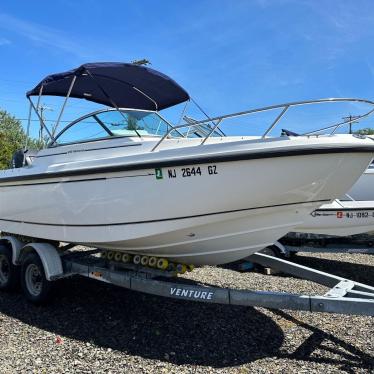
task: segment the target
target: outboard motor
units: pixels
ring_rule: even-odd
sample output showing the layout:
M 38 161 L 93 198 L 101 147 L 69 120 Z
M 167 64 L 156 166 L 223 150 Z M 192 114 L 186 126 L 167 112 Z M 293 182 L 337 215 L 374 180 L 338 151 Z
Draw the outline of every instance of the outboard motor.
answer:
M 11 162 L 11 167 L 14 168 L 20 168 L 24 166 L 25 164 L 25 151 L 23 150 L 17 150 L 13 155 Z
M 30 166 L 32 163 L 33 159 L 36 155 L 38 151 L 34 150 L 17 150 L 13 155 L 11 162 L 11 167 L 14 168 L 20 168 L 26 166 Z

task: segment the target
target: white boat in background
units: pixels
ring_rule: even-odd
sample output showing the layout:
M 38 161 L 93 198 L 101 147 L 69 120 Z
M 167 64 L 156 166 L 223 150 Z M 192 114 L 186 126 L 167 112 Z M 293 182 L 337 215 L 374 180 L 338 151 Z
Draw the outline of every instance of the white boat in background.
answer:
M 49 145 L 30 158 L 27 152 L 21 152 L 21 163 L 15 159 L 15 168 L 0 172 L 0 228 L 2 232 L 30 237 L 34 240 L 52 240 L 165 258 L 175 261 L 199 265 L 228 263 L 248 256 L 274 242 L 295 227 L 300 226 L 313 210 L 341 195 L 351 187 L 366 168 L 373 156 L 374 144 L 372 139 L 347 135 L 293 136 L 289 133 L 276 139 L 266 137 L 290 107 L 306 104 L 339 101 L 358 101 L 374 105 L 371 101 L 356 99 L 326 99 L 314 101 L 283 104 L 173 126 L 160 115 L 159 111 L 189 99 L 187 92 L 168 77 L 151 69 L 130 64 L 112 63 L 84 64 L 76 70 L 49 76 L 26 95 L 42 122 L 38 110 L 30 97 L 34 95 L 50 95 L 82 98 L 111 107 L 88 114 L 67 125 L 56 137 L 52 136 Z M 243 116 L 276 108 L 282 111 L 261 138 L 213 135 L 225 119 Z M 203 125 L 210 131 L 201 138 L 193 129 Z M 333 133 L 341 124 L 330 126 Z M 372 114 L 373 109 L 361 117 Z
M 367 233 L 371 235 L 374 231 L 374 201 L 348 201 L 336 200 L 331 203 L 322 205 L 320 208 L 311 213 L 301 226 L 293 230 L 295 232 L 299 232 L 309 234 L 316 234 L 334 236 L 348 236 Z
M 374 201 L 374 163 L 371 163 L 364 173 L 354 185 L 347 193 L 348 196 L 355 200 L 370 201 Z
M 322 205 L 321 207 L 310 214 L 301 227 L 295 229 L 294 232 L 335 236 L 349 236 L 361 234 L 374 234 L 374 165 L 372 162 L 359 179 L 342 199 L 336 199 L 331 203 Z

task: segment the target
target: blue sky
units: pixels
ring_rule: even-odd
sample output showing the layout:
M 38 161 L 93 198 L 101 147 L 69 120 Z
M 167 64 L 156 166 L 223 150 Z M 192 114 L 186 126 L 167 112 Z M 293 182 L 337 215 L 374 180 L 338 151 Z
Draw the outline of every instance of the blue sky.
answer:
M 211 115 L 216 115 L 279 102 L 326 97 L 360 97 L 374 99 L 374 2 L 370 0 L 266 0 L 158 1 L 108 1 L 90 0 L 18 1 L 2 0 L 0 6 L 0 107 L 6 109 L 19 118 L 26 118 L 28 109 L 24 93 L 48 74 L 66 70 L 85 62 L 104 61 L 130 61 L 147 57 L 152 63 L 152 67 L 169 75 L 182 85 Z M 358 114 L 356 105 L 345 109 L 341 114 Z M 47 114 L 51 119 L 57 117 L 57 109 Z M 316 113 L 309 118 L 318 118 Z

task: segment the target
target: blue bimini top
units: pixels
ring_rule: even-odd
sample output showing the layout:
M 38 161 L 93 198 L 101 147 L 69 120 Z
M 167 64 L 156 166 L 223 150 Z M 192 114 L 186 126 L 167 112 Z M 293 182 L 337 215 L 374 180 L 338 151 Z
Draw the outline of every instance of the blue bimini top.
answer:
M 77 68 L 66 72 L 49 75 L 44 79 L 33 89 L 27 92 L 27 97 L 41 94 L 44 96 L 67 96 L 69 89 L 75 76 L 75 81 L 70 94 L 71 97 L 84 99 L 111 107 L 140 109 L 145 110 L 161 110 L 189 100 L 189 94 L 171 78 L 162 73 L 150 68 L 128 63 L 105 62 L 101 63 L 90 63 L 84 64 Z

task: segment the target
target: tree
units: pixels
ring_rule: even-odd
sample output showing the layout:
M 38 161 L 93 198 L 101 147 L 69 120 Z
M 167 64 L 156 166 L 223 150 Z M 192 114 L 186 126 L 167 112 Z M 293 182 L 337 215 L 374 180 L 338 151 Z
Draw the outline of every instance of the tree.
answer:
M 353 132 L 354 134 L 365 135 L 374 135 L 374 129 L 372 128 L 363 128 L 365 129 L 361 129 Z
M 13 155 L 15 151 L 24 148 L 26 142 L 27 136 L 21 124 L 21 122 L 4 110 L 0 110 L 0 169 L 6 169 L 10 167 L 10 163 Z M 29 138 L 28 141 L 28 148 L 40 149 L 41 145 L 36 140 Z

